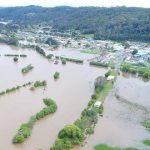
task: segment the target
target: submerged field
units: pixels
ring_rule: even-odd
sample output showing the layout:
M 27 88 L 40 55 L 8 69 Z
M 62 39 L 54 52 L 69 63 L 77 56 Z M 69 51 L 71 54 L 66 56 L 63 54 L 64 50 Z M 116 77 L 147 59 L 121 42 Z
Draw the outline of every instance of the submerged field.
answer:
M 94 89 L 94 81 L 97 76 L 105 74 L 107 70 L 94 67 L 91 67 L 86 63 L 82 65 L 68 62 L 65 66 L 60 63 L 56 65 L 52 62 L 45 59 L 38 54 L 32 50 L 26 50 L 18 49 L 15 47 L 10 47 L 5 45 L 1 45 L 0 52 L 1 53 L 0 62 L 1 74 L 0 91 L 23 84 L 30 81 L 32 82 L 45 80 L 47 81 L 47 85 L 45 88 L 41 87 L 34 90 L 30 90 L 30 87 L 26 87 L 0 97 L 0 115 L 1 119 L 0 134 L 0 149 L 6 150 L 33 150 L 42 148 L 47 150 L 54 142 L 60 129 L 64 127 L 64 125 L 72 123 L 80 116 L 80 114 L 87 104 Z M 23 144 L 19 145 L 13 145 L 12 142 L 13 137 L 15 136 L 21 124 L 27 122 L 29 118 L 43 108 L 44 106 L 42 99 L 49 97 L 55 100 L 58 106 L 57 112 L 44 118 L 37 122 L 33 128 L 31 137 L 28 138 Z M 25 54 L 28 56 L 25 58 L 19 58 L 18 62 L 14 62 L 12 57 L 4 57 L 4 54 L 17 54 Z M 21 69 L 29 64 L 33 64 L 31 65 L 35 68 L 27 74 L 22 74 Z M 53 76 L 56 71 L 60 72 L 60 76 L 58 80 L 54 80 Z
M 129 76 L 126 78 L 121 75 L 117 78 L 114 88 L 110 94 L 108 96 L 105 101 L 104 106 L 104 110 L 103 117 L 99 119 L 99 120 L 95 128 L 95 130 L 94 134 L 87 139 L 87 143 L 83 148 L 79 149 L 85 150 L 90 150 L 94 149 L 94 147 L 98 150 L 124 150 L 131 147 L 133 148 L 137 148 L 139 150 L 149 150 L 150 148 L 150 147 L 143 144 L 143 141 L 150 138 L 150 132 L 143 127 L 143 122 L 148 119 L 150 119 L 150 105 L 149 101 L 150 97 L 149 90 L 148 91 L 150 82 L 145 82 L 138 78 L 133 77 Z M 116 96 L 115 96 L 116 92 L 120 97 L 118 100 Z M 78 148 L 74 150 L 78 150 L 79 148 Z M 103 144 L 104 145 L 99 145 L 99 144 Z

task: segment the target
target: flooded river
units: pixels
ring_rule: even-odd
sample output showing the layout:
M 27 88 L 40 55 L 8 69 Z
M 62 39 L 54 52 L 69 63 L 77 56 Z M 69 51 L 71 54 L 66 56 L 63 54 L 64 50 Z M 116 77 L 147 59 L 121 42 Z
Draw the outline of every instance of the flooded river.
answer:
M 86 63 L 82 64 L 68 63 L 65 65 L 60 64 L 55 65 L 42 57 L 33 50 L 21 49 L 4 45 L 0 45 L 0 72 L 1 76 L 0 85 L 0 91 L 31 81 L 42 80 L 47 80 L 48 85 L 45 91 L 42 87 L 31 92 L 28 87 L 20 89 L 20 90 L 5 96 L 0 96 L 0 116 L 1 120 L 0 131 L 0 150 L 37 150 L 41 148 L 47 150 L 52 146 L 57 136 L 60 129 L 64 127 L 64 125 L 73 123 L 80 115 L 83 109 L 86 107 L 94 88 L 94 80 L 97 76 L 106 74 L 106 70 L 101 68 L 91 67 Z M 86 140 L 87 144 L 83 148 L 78 147 L 74 150 L 93 150 L 95 145 L 104 143 L 112 146 L 125 147 L 137 147 L 141 150 L 148 150 L 148 148 L 141 143 L 145 139 L 150 138 L 150 133 L 145 130 L 141 123 L 150 116 L 148 113 L 150 106 L 150 96 L 149 92 L 150 86 L 150 82 L 145 82 L 135 77 L 125 78 L 121 75 L 117 79 L 115 86 L 111 93 L 107 97 L 104 104 L 104 112 L 103 117 L 100 118 L 95 129 L 95 133 Z M 27 122 L 29 118 L 44 107 L 42 99 L 46 97 L 54 98 L 58 106 L 57 112 L 42 119 L 36 123 L 33 129 L 32 134 L 23 144 L 17 145 L 12 145 L 12 139 L 22 123 Z M 19 58 L 18 63 L 13 62 L 13 58 L 2 56 L 5 54 L 27 54 L 28 58 Z M 34 69 L 26 75 L 22 75 L 21 69 L 29 64 L 33 64 Z M 60 72 L 60 79 L 56 81 L 52 78 L 55 71 Z M 115 94 L 119 95 L 123 99 L 117 99 Z M 64 56 L 70 56 L 72 52 L 70 52 Z M 85 53 L 83 57 L 85 58 Z M 142 107 L 135 107 L 140 106 Z
M 64 127 L 64 125 L 73 123 L 80 115 L 82 111 L 87 105 L 94 88 L 94 80 L 97 76 L 106 74 L 106 69 L 100 69 L 95 67 L 91 67 L 86 63 L 82 65 L 68 62 L 65 66 L 60 63 L 57 65 L 43 58 L 33 50 L 27 50 L 19 49 L 15 47 L 11 47 L 4 45 L 0 45 L 0 72 L 1 76 L 0 85 L 0 91 L 13 87 L 17 85 L 21 85 L 25 83 L 30 81 L 43 80 L 47 80 L 48 85 L 45 91 L 41 88 L 37 89 L 34 91 L 30 91 L 29 87 L 23 88 L 13 93 L 0 97 L 0 116 L 1 120 L 0 131 L 0 150 L 37 150 L 41 148 L 48 150 L 55 140 L 60 129 Z M 42 99 L 46 97 L 54 98 L 58 106 L 57 112 L 52 115 L 50 115 L 36 123 L 33 129 L 31 137 L 26 140 L 23 144 L 19 145 L 12 145 L 12 139 L 17 132 L 21 124 L 27 122 L 29 118 L 44 107 Z M 13 62 L 13 58 L 2 56 L 5 54 L 26 54 L 29 56 L 26 58 L 19 58 L 19 61 L 17 63 Z M 25 75 L 22 76 L 21 69 L 29 64 L 31 64 L 35 67 L 32 71 Z M 60 79 L 54 82 L 53 75 L 56 71 L 60 72 Z

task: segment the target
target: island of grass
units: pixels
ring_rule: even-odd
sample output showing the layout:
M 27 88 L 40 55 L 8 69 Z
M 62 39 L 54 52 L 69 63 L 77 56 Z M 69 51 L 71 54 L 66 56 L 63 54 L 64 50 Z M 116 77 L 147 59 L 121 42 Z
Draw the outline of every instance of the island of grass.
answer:
M 47 84 L 46 80 L 42 80 L 44 81 L 36 81 L 34 84 L 35 89 L 36 88 L 46 86 Z
M 65 59 L 63 60 L 73 62 L 77 63 L 81 63 L 82 65 L 83 61 L 83 60 L 71 58 L 61 57 L 60 56 L 61 60 Z
M 19 57 L 19 55 L 17 54 L 6 54 L 3 56 L 10 57 Z
M 66 59 L 64 58 L 62 59 L 61 60 L 62 64 L 65 65 L 66 63 Z
M 150 132 L 150 120 L 146 120 L 144 123 L 145 128 L 149 130 Z
M 123 72 L 127 72 L 133 74 L 137 74 L 142 77 L 145 78 L 149 79 L 150 77 L 150 68 L 144 66 L 132 64 L 126 62 L 122 64 L 120 70 Z
M 90 64 L 91 66 L 104 67 L 108 68 L 109 66 L 109 64 L 108 63 L 104 63 L 92 61 L 91 63 L 90 61 Z
M 14 92 L 18 90 L 23 87 L 29 86 L 34 82 L 30 82 L 26 83 L 20 86 L 19 85 L 15 87 L 9 88 L 5 90 L 0 92 L 0 96 Z
M 18 62 L 18 57 L 14 57 L 13 60 L 14 62 Z
M 148 146 L 150 146 L 150 139 L 146 139 L 148 140 L 144 140 L 143 143 Z
M 146 120 L 144 123 L 145 128 L 149 131 L 150 131 L 150 120 Z M 148 146 L 150 146 L 150 139 L 147 139 L 143 141 L 144 144 Z
M 101 144 L 96 146 L 95 145 L 95 150 L 138 150 L 138 149 L 130 147 L 128 148 L 121 148 L 115 147 L 111 147 L 105 144 Z
M 55 80 L 59 78 L 60 74 L 59 72 L 55 72 L 53 76 Z
M 23 143 L 25 140 L 26 139 L 30 136 L 31 136 L 32 132 L 32 129 L 35 123 L 42 118 L 43 118 L 48 115 L 53 113 L 56 112 L 57 108 L 57 107 L 56 103 L 51 99 L 48 98 L 44 99 L 43 98 L 43 103 L 47 106 L 44 108 L 39 112 L 35 115 L 30 118 L 28 122 L 21 125 L 18 131 L 18 132 L 13 139 L 12 142 L 15 144 Z
M 92 54 L 97 54 L 101 53 L 97 50 L 85 49 L 80 51 L 81 53 Z
M 103 107 L 102 104 L 104 100 L 112 88 L 113 86 L 114 80 L 112 81 L 107 81 L 105 77 L 98 77 L 95 82 L 95 91 L 93 95 L 92 95 L 87 107 L 82 111 L 80 118 L 75 121 L 74 124 L 65 126 L 60 132 L 59 131 L 58 137 L 54 144 L 50 149 L 51 150 L 64 150 L 73 148 L 75 145 L 79 145 L 83 143 L 83 142 L 90 134 L 94 133 L 94 128 L 100 115 L 102 115 L 103 111 Z M 111 70 L 110 75 L 114 75 L 115 77 L 117 76 L 117 72 L 115 70 Z M 98 105 L 94 105 L 98 103 L 100 105 L 96 106 Z
M 32 70 L 34 67 L 30 64 L 26 66 L 27 67 L 22 68 L 22 73 L 25 74 Z
M 3 56 L 10 57 L 20 57 L 18 56 L 23 57 L 27 57 L 27 55 L 25 54 L 19 54 L 21 55 L 15 54 L 6 54 Z
M 26 57 L 28 56 L 24 54 L 20 54 L 20 57 Z

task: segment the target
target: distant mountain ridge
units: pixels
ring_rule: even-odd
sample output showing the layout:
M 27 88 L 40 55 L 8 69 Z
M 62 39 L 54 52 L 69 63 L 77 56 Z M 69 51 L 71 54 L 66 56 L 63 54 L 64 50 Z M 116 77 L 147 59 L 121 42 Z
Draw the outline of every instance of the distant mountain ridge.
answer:
M 150 9 L 146 8 L 126 7 L 114 7 L 110 8 L 100 7 L 72 7 L 66 6 L 46 8 L 47 7 L 33 6 L 28 6 L 24 7 L 8 7 L 0 8 L 0 19 L 8 20 L 12 20 L 18 24 L 35 24 L 43 22 L 50 22 L 54 28 L 61 30 L 66 30 L 70 29 L 79 30 L 86 34 L 94 34 L 95 39 L 99 39 L 122 40 L 131 40 L 146 41 L 150 41 Z

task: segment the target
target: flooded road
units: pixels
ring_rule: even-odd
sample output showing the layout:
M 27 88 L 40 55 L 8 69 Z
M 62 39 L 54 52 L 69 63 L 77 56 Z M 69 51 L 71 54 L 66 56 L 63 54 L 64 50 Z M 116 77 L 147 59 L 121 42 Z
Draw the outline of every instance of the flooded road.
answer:
M 13 87 L 17 85 L 21 85 L 25 83 L 30 81 L 43 80 L 47 80 L 47 87 L 45 91 L 41 88 L 37 89 L 34 91 L 30 91 L 29 87 L 23 88 L 13 93 L 0 97 L 0 116 L 1 120 L 0 131 L 0 150 L 37 150 L 41 148 L 45 150 L 48 150 L 55 140 L 60 129 L 64 127 L 64 125 L 73 123 L 80 115 L 82 111 L 87 105 L 91 95 L 94 89 L 94 80 L 97 76 L 106 74 L 106 70 L 94 67 L 91 67 L 86 63 L 82 65 L 67 62 L 67 64 L 63 66 L 60 62 L 58 65 L 54 65 L 53 62 L 49 62 L 34 51 L 32 50 L 27 50 L 19 49 L 15 47 L 11 47 L 4 45 L 0 45 L 0 72 L 1 76 L 0 85 L 0 91 Z M 36 123 L 33 129 L 31 137 L 26 140 L 23 144 L 19 145 L 12 145 L 12 139 L 17 132 L 21 124 L 27 122 L 29 118 L 44 107 L 42 99 L 46 97 L 54 98 L 58 106 L 57 112 L 52 115 L 50 115 Z M 5 54 L 26 54 L 29 56 L 26 58 L 19 58 L 18 63 L 13 62 L 13 58 L 2 56 Z M 35 67 L 32 71 L 25 75 L 20 72 L 22 68 L 29 64 L 31 64 Z M 54 82 L 53 75 L 56 71 L 60 72 L 60 79 Z
M 150 133 L 147 131 L 145 129 L 141 124 L 145 119 L 150 118 L 150 113 L 145 113 L 145 109 L 149 109 L 150 111 L 149 105 L 150 107 L 150 96 L 149 92 L 150 86 L 150 82 L 146 82 L 146 83 L 141 80 L 140 79 L 131 77 L 132 78 L 125 78 L 122 76 L 118 76 L 114 89 L 108 96 L 105 101 L 104 106 L 104 112 L 103 117 L 99 119 L 98 124 L 96 125 L 94 134 L 90 136 L 87 140 L 86 139 L 87 143 L 83 148 L 76 148 L 73 150 L 91 150 L 95 148 L 93 147 L 99 144 L 107 144 L 114 147 L 121 147 L 125 148 L 130 147 L 135 147 L 139 149 L 140 150 L 149 150 L 150 148 L 142 144 L 142 141 L 150 137 Z M 128 103 L 121 101 L 115 97 L 116 90 L 116 88 L 118 93 L 122 96 L 128 101 L 131 103 Z M 147 107 L 144 109 L 140 109 L 143 108 L 145 107 L 136 107 L 133 105 L 129 105 L 133 103 L 137 103 Z M 142 97 L 142 93 L 143 91 L 143 95 Z

